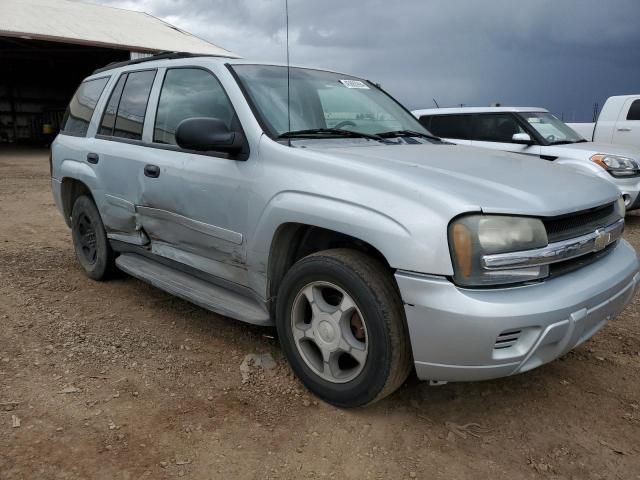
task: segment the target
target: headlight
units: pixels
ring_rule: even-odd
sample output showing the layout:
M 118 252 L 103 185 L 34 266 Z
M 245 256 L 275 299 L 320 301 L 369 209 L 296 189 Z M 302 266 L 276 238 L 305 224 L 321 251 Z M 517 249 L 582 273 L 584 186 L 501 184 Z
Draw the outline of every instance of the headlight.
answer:
M 617 214 L 619 214 L 621 218 L 624 218 L 626 214 L 626 209 L 625 202 L 623 197 L 619 197 L 615 205 L 615 209 Z
M 454 268 L 454 282 L 462 286 L 486 286 L 517 283 L 548 277 L 549 269 L 547 265 L 515 269 L 495 270 L 484 269 L 481 262 L 483 255 L 528 250 L 547 246 L 548 241 L 545 227 L 541 220 L 533 218 L 490 215 L 467 215 L 454 220 L 449 227 L 449 242 Z
M 600 154 L 596 154 L 591 157 L 591 161 L 608 171 L 613 177 L 622 177 L 638 175 L 640 172 L 640 167 L 637 162 L 629 158 L 615 155 Z

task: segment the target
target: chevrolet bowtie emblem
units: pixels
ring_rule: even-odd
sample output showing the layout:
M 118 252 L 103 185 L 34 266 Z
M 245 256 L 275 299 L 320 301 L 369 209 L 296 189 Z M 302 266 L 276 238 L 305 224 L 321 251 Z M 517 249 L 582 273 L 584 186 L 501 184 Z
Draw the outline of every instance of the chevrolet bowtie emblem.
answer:
M 594 244 L 595 251 L 599 251 L 603 249 L 610 243 L 611 236 L 612 235 L 608 232 L 603 231 L 599 229 L 595 231 L 596 238 Z

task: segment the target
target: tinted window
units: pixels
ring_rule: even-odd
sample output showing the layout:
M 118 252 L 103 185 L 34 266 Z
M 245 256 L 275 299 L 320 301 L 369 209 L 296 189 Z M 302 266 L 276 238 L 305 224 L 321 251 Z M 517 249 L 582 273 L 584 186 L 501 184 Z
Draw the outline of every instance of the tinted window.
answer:
M 200 117 L 216 118 L 223 121 L 231 130 L 235 115 L 231 104 L 218 80 L 210 73 L 200 69 L 182 68 L 178 69 L 169 69 L 166 73 L 159 100 L 153 138 L 154 142 L 176 145 L 175 135 L 176 129 L 181 121 L 188 118 Z
M 148 99 L 156 72 L 154 71 L 146 71 L 129 73 L 125 82 L 118 108 L 113 132 L 113 136 L 118 137 L 140 140 L 142 137 L 142 131 Z
M 631 105 L 631 106 L 627 115 L 627 120 L 640 120 L 640 100 L 635 100 Z
M 104 111 L 102 121 L 98 133 L 104 135 L 112 135 L 118 106 L 124 85 L 126 80 L 127 74 L 122 74 L 112 92 L 106 107 Z
M 462 139 L 471 139 L 471 117 L 468 115 L 433 115 L 428 128 L 430 132 L 437 136 L 445 138 Z
M 62 131 L 66 133 L 85 136 L 87 132 L 91 118 L 94 112 L 96 105 L 109 78 L 106 77 L 87 81 L 82 83 L 71 100 L 64 117 Z
M 526 133 L 516 120 L 514 116 L 508 113 L 503 114 L 482 114 L 475 116 L 475 129 L 473 137 L 474 140 L 491 142 L 512 143 L 512 138 L 515 133 Z

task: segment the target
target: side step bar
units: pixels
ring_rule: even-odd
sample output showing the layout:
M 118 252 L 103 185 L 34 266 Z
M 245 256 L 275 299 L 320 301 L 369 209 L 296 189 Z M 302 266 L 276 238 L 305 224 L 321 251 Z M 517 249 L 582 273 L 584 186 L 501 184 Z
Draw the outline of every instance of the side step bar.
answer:
M 132 276 L 137 278 L 158 288 L 213 312 L 253 324 L 268 326 L 273 325 L 267 310 L 256 301 L 224 288 L 139 255 L 128 253 L 118 255 L 116 262 L 117 267 Z

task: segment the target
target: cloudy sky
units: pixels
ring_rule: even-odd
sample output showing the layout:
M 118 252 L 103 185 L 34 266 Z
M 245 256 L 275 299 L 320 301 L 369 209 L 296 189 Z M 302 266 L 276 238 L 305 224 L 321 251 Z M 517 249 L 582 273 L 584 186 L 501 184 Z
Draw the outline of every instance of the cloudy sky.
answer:
M 602 103 L 610 95 L 640 92 L 640 0 L 395 0 L 289 0 L 291 63 L 329 68 L 376 81 L 410 108 L 432 107 L 434 97 L 441 106 L 480 106 L 492 103 L 547 107 L 567 121 L 590 121 L 594 102 Z M 281 62 L 285 60 L 284 0 L 91 0 L 98 3 L 148 12 L 246 58 Z

